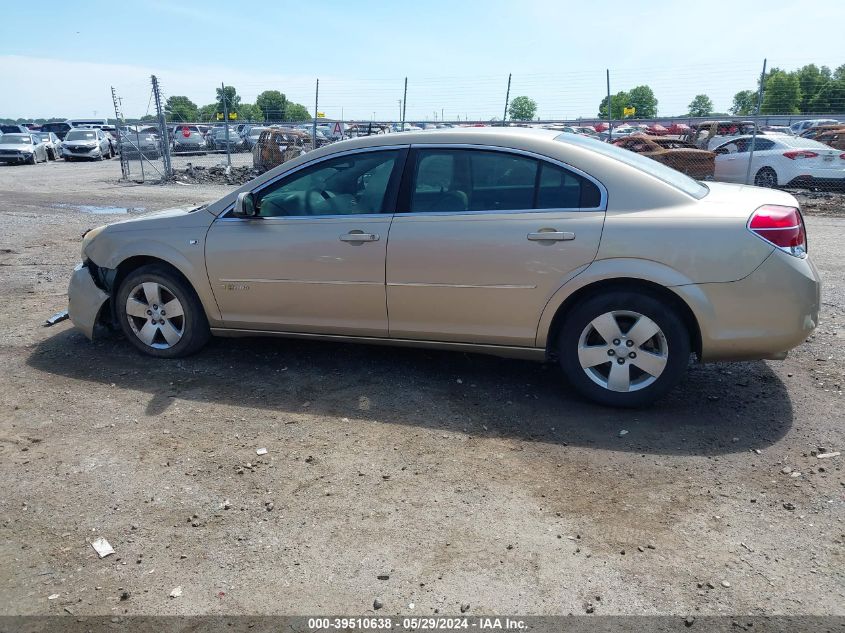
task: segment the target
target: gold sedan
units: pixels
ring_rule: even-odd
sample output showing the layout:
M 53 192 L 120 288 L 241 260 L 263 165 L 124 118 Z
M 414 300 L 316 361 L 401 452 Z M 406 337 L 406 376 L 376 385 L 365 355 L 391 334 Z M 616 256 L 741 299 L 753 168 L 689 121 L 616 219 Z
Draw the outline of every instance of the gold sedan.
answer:
M 149 355 L 168 358 L 196 353 L 211 336 L 280 336 L 443 348 L 559 362 L 570 382 L 587 398 L 612 406 L 642 406 L 665 394 L 684 374 L 693 353 L 700 362 L 783 358 L 816 327 L 820 300 L 818 273 L 808 257 L 804 225 L 795 197 L 776 190 L 716 183 L 702 184 L 666 166 L 623 149 L 582 136 L 527 128 L 469 128 L 371 136 L 333 144 L 286 162 L 212 204 L 193 209 L 164 212 L 95 229 L 83 238 L 82 259 L 69 284 L 69 312 L 74 324 L 90 338 L 104 321 L 119 324 L 131 344 Z

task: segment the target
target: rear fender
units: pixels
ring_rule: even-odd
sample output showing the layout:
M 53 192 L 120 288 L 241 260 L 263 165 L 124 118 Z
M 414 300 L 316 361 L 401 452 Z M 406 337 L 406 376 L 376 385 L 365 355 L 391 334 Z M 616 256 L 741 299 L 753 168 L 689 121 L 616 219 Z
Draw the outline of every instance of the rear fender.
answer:
M 535 346 L 543 348 L 547 347 L 549 334 L 554 317 L 560 308 L 571 295 L 585 287 L 599 282 L 617 279 L 635 279 L 649 282 L 669 288 L 693 283 L 693 281 L 679 272 L 663 264 L 651 260 L 628 258 L 615 258 L 595 261 L 582 272 L 560 287 L 547 303 L 539 321 Z

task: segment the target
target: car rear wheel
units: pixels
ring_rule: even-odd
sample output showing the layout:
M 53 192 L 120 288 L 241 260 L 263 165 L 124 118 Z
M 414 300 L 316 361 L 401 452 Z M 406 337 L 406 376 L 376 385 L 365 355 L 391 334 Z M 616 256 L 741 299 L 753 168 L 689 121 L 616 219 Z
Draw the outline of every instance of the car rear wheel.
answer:
M 618 291 L 594 296 L 578 305 L 565 317 L 558 340 L 559 360 L 564 373 L 577 391 L 587 398 L 603 405 L 621 407 L 640 407 L 650 404 L 667 393 L 684 375 L 690 356 L 690 337 L 682 319 L 666 302 L 648 294 L 624 291 Z
M 755 176 L 754 182 L 755 186 L 771 188 L 776 187 L 778 183 L 777 174 L 771 167 L 764 167 L 759 170 Z
M 146 354 L 162 358 L 182 357 L 195 353 L 206 344 L 210 336 L 209 326 L 202 306 L 193 289 L 179 276 L 164 267 L 152 265 L 142 267 L 129 274 L 120 286 L 116 300 L 117 315 L 123 332 L 134 346 Z

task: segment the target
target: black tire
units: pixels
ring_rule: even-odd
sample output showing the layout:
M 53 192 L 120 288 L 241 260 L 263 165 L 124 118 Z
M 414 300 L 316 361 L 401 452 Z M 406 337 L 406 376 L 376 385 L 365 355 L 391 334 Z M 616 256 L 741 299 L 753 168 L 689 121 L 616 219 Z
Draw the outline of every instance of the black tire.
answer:
M 26 164 L 32 165 L 36 165 L 38 161 L 37 158 L 36 154 L 33 152 L 31 156 L 26 160 Z
M 562 324 L 557 340 L 559 361 L 565 375 L 573 386 L 582 396 L 601 405 L 628 408 L 642 407 L 650 404 L 663 396 L 677 384 L 684 375 L 688 366 L 691 352 L 690 335 L 682 319 L 672 305 L 664 299 L 644 292 L 619 290 L 608 292 L 591 297 L 574 307 L 566 316 Z M 582 334 L 595 318 L 610 312 L 634 312 L 649 318 L 660 328 L 666 348 L 667 359 L 660 375 L 649 384 L 639 389 L 625 392 L 615 391 L 597 383 L 580 364 L 578 349 Z M 627 370 L 634 379 L 650 379 L 649 375 L 639 369 L 635 361 L 624 358 L 629 364 Z M 612 369 L 614 361 L 619 362 L 619 353 L 609 358 L 607 365 L 593 367 L 599 374 Z M 627 352 L 645 352 L 636 346 L 625 348 L 624 343 L 620 346 Z
M 210 337 L 209 325 L 202 305 L 194 290 L 181 276 L 164 266 L 158 265 L 146 265 L 132 272 L 123 280 L 116 294 L 116 313 L 121 329 L 130 342 L 140 351 L 148 355 L 160 358 L 171 358 L 184 357 L 197 352 L 207 343 Z M 133 289 L 145 282 L 156 283 L 180 302 L 183 312 L 180 325 L 182 330 L 181 338 L 173 345 L 163 349 L 150 346 L 140 339 L 133 327 L 126 309 L 128 299 Z M 138 328 L 140 317 L 131 317 Z M 164 341 L 163 335 L 157 335 L 159 341 Z M 169 317 L 168 323 L 173 322 L 173 318 Z
M 771 167 L 763 167 L 755 174 L 754 183 L 755 186 L 770 188 L 777 187 L 778 181 L 776 172 Z

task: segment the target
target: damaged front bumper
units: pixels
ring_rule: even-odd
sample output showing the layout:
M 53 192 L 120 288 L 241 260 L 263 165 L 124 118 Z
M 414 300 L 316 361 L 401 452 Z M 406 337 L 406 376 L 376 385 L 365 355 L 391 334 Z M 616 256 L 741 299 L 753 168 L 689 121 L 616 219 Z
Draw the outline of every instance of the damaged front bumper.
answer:
M 89 268 L 84 263 L 80 263 L 74 269 L 68 289 L 68 308 L 69 316 L 75 327 L 84 333 L 89 339 L 93 339 L 94 328 L 99 319 L 102 308 L 110 296 L 96 284 Z

